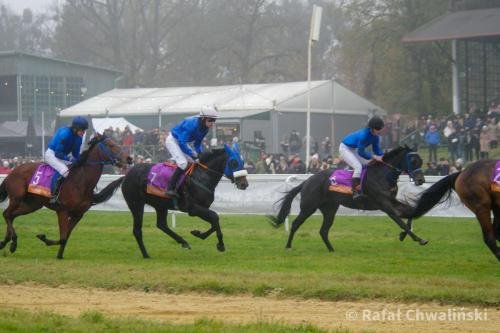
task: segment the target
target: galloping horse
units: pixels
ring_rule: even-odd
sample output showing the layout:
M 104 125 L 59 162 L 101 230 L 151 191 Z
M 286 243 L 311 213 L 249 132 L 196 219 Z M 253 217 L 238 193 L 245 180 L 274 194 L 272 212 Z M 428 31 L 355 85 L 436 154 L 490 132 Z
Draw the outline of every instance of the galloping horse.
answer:
M 5 179 L 0 186 L 0 203 L 9 197 L 9 204 L 3 213 L 7 228 L 5 239 L 0 242 L 0 249 L 4 248 L 11 240 L 10 252 L 15 252 L 17 245 L 17 236 L 12 223 L 16 217 L 34 212 L 44 206 L 56 212 L 58 217 L 60 239 L 56 241 L 48 239 L 42 234 L 36 236 L 47 245 L 59 245 L 57 259 L 62 259 L 64 250 L 72 230 L 91 206 L 108 200 L 123 181 L 123 176 L 108 185 L 99 193 L 94 193 L 93 191 L 102 173 L 103 165 L 110 164 L 120 167 L 132 161 L 130 157 L 124 153 L 114 141 L 104 136 L 97 135 L 89 143 L 89 148 L 82 153 L 77 163 L 71 166 L 69 174 L 61 186 L 58 202 L 53 204 L 49 203 L 50 198 L 28 192 L 28 185 L 34 173 L 42 163 L 26 163 L 15 168 Z
M 209 209 L 214 199 L 214 191 L 221 178 L 225 176 L 235 183 L 238 189 L 245 190 L 248 186 L 246 172 L 243 168 L 243 164 L 238 145 L 230 149 L 227 145 L 222 149 L 215 149 L 210 152 L 203 153 L 200 157 L 200 162 L 192 165 L 193 172 L 180 187 L 179 192 L 178 206 L 181 211 L 186 212 L 191 216 L 197 216 L 211 224 L 211 228 L 204 232 L 194 230 L 190 233 L 201 239 L 205 239 L 215 231 L 218 239 L 217 247 L 218 251 L 224 251 L 225 247 L 217 213 Z M 168 227 L 167 222 L 168 209 L 174 209 L 176 203 L 170 198 L 162 197 L 147 193 L 146 189 L 149 172 L 154 165 L 150 164 L 142 164 L 133 167 L 127 174 L 122 185 L 122 192 L 133 217 L 133 233 L 144 258 L 149 258 L 142 237 L 142 228 L 144 208 L 145 204 L 152 206 L 156 211 L 158 228 L 171 237 L 184 248 L 190 248 L 189 244 L 180 236 Z
M 492 185 L 492 176 L 496 170 L 498 161 L 488 160 L 480 160 L 473 163 L 463 171 L 451 174 L 443 178 L 420 194 L 413 204 L 416 205 L 413 211 L 405 216 L 409 218 L 417 218 L 422 216 L 438 203 L 443 203 L 449 200 L 451 196 L 451 191 L 454 189 L 465 206 L 471 210 L 475 215 L 481 227 L 484 241 L 488 247 L 500 262 L 500 247 L 497 246 L 497 241 L 500 241 L 500 194 L 499 189 L 493 190 L 491 186 L 496 187 L 496 183 Z M 494 219 L 491 223 L 491 211 L 493 212 Z
M 272 224 L 277 227 L 284 222 L 291 209 L 293 199 L 297 194 L 301 193 L 300 206 L 300 212 L 292 224 L 286 248 L 291 248 L 294 235 L 303 222 L 319 208 L 323 216 L 323 221 L 320 232 L 323 241 L 329 251 L 335 251 L 328 238 L 328 234 L 340 205 L 354 209 L 373 210 L 381 210 L 394 220 L 398 225 L 416 241 L 423 245 L 428 242 L 416 236 L 400 217 L 402 213 L 411 208 L 396 199 L 398 177 L 403 171 L 407 173 L 417 186 L 426 182 L 421 169 L 422 161 L 419 155 L 410 148 L 406 146 L 396 148 L 384 155 L 382 163 L 370 163 L 367 167 L 362 187 L 366 197 L 361 200 L 354 201 L 351 194 L 334 192 L 329 190 L 331 170 L 325 170 L 312 176 L 290 191 L 280 200 L 281 206 L 277 216 L 268 216 Z

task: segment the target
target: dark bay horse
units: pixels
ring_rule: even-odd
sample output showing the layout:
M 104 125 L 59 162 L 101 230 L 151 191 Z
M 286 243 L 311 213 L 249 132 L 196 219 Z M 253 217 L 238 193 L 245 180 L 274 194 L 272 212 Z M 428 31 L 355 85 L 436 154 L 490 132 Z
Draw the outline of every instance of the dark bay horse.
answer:
M 401 202 L 396 199 L 398 177 L 403 172 L 407 173 L 417 186 L 424 183 L 425 179 L 421 169 L 422 161 L 419 155 L 407 146 L 396 148 L 384 155 L 383 162 L 369 164 L 363 182 L 363 191 L 366 197 L 359 201 L 354 201 L 351 194 L 347 194 L 329 191 L 331 170 L 325 170 L 312 176 L 288 192 L 283 198 L 278 201 L 281 205 L 278 215 L 269 217 L 273 225 L 278 226 L 283 224 L 291 209 L 293 198 L 300 193 L 300 212 L 293 222 L 286 247 L 291 248 L 294 235 L 304 221 L 319 209 L 324 217 L 320 232 L 323 241 L 329 251 L 335 251 L 328 238 L 328 234 L 340 205 L 350 208 L 368 210 L 381 210 L 394 220 L 412 239 L 423 245 L 428 242 L 416 236 L 400 216 L 411 207 Z
M 188 177 L 179 190 L 178 206 L 181 211 L 186 212 L 191 216 L 197 216 L 211 224 L 211 228 L 204 232 L 196 230 L 190 231 L 193 235 L 201 239 L 205 239 L 215 231 L 218 239 L 217 248 L 220 252 L 225 250 L 218 214 L 208 208 L 214 200 L 214 191 L 221 178 L 225 176 L 235 183 L 238 189 L 245 190 L 248 184 L 239 148 L 236 144 L 232 149 L 226 146 L 222 149 L 215 149 L 210 152 L 203 153 L 200 157 L 200 163 L 194 165 L 192 175 Z M 171 237 L 184 248 L 190 248 L 189 244 L 180 236 L 168 227 L 167 222 L 168 209 L 174 209 L 174 202 L 169 198 L 164 198 L 146 193 L 147 177 L 154 164 L 141 164 L 133 167 L 126 175 L 122 185 L 122 192 L 133 217 L 133 233 L 144 258 L 149 258 L 142 237 L 142 230 L 143 216 L 145 204 L 152 206 L 156 212 L 158 228 Z
M 413 203 L 415 207 L 411 213 L 405 216 L 409 218 L 416 218 L 420 217 L 426 213 L 437 204 L 445 202 L 449 200 L 451 196 L 452 190 L 455 190 L 464 205 L 474 213 L 481 227 L 484 241 L 488 247 L 500 262 L 500 247 L 497 246 L 497 241 L 500 241 L 500 192 L 491 191 L 491 180 L 495 167 L 497 161 L 489 160 L 480 160 L 473 163 L 463 171 L 451 174 L 443 178 L 421 193 Z M 493 224 L 491 220 L 491 212 L 493 212 Z
M 59 245 L 57 258 L 62 259 L 64 250 L 72 230 L 80 220 L 85 212 L 93 205 L 104 202 L 110 198 L 123 181 L 123 177 L 115 180 L 98 193 L 94 193 L 93 191 L 102 173 L 103 165 L 110 164 L 121 167 L 127 163 L 131 163 L 131 158 L 121 150 L 119 146 L 111 139 L 97 134 L 89 143 L 89 148 L 82 153 L 77 163 L 70 167 L 70 172 L 61 186 L 58 203 L 49 204 L 50 198 L 28 192 L 28 184 L 33 174 L 41 163 L 26 163 L 15 168 L 5 179 L 0 186 L 0 203 L 9 197 L 9 205 L 3 212 L 3 214 L 7 227 L 5 238 L 0 244 L 0 249 L 4 248 L 11 240 L 10 252 L 15 252 L 17 245 L 17 236 L 12 223 L 16 217 L 34 212 L 44 206 L 57 212 L 60 236 L 58 241 L 48 239 L 42 234 L 36 236 L 47 245 Z

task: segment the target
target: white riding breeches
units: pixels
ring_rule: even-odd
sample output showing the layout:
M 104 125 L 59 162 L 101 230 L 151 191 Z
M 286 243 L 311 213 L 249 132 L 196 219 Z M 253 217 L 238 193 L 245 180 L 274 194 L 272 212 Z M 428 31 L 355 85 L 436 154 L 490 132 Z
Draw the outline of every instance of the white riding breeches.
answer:
M 346 163 L 354 169 L 353 178 L 360 178 L 362 170 L 362 166 L 367 164 L 369 161 L 360 156 L 356 151 L 356 148 L 352 148 L 340 142 L 339 151 L 340 155 Z
M 169 133 L 169 134 L 165 140 L 165 144 L 166 148 L 170 153 L 172 156 L 172 158 L 180 169 L 185 170 L 188 164 L 188 159 L 192 162 L 192 158 L 184 153 L 179 146 L 178 141 L 175 139 L 171 133 Z
M 55 170 L 65 178 L 66 178 L 69 172 L 67 165 L 71 164 L 71 162 L 57 158 L 55 155 L 55 153 L 52 149 L 48 148 L 44 154 L 44 158 L 45 162 L 55 169 Z

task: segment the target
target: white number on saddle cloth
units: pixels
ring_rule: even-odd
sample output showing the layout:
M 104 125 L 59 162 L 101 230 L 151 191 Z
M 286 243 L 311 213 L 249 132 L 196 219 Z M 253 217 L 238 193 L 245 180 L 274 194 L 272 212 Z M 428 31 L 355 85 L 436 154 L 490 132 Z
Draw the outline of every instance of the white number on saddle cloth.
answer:
M 337 181 L 336 180 L 336 176 L 334 176 L 330 178 L 331 182 L 331 185 L 335 185 L 334 186 L 338 185 Z
M 153 183 L 155 179 L 155 178 L 157 175 L 157 173 L 155 172 L 151 172 L 152 176 L 151 181 L 149 182 Z
M 493 181 L 498 184 L 500 184 L 500 168 L 498 168 L 497 167 L 495 176 L 493 180 Z
M 38 184 L 40 180 L 40 176 L 41 178 L 42 173 L 41 171 L 37 171 L 34 177 L 33 178 L 33 184 L 38 185 Z

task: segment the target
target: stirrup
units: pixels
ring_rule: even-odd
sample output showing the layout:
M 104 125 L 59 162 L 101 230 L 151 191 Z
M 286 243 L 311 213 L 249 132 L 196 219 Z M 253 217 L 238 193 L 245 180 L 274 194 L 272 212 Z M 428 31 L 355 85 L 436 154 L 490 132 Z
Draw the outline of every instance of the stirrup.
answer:
M 51 204 L 55 204 L 58 203 L 59 195 L 59 193 L 56 194 L 50 197 L 49 203 Z
M 179 194 L 174 190 L 167 190 L 165 193 L 165 195 L 171 198 L 178 198 L 179 196 Z

